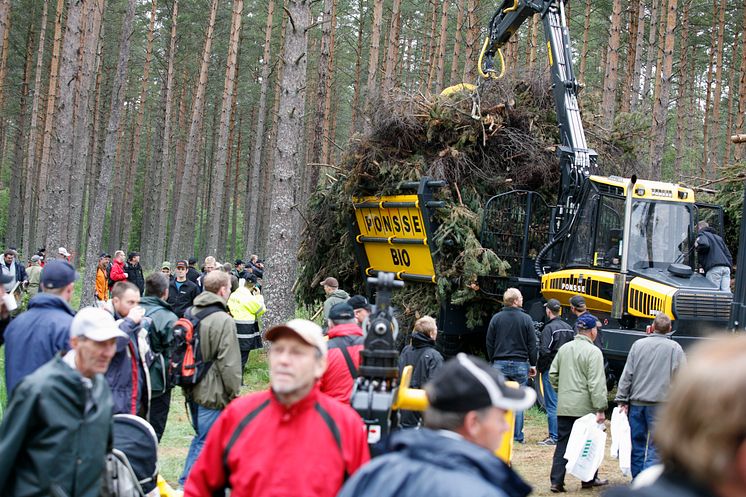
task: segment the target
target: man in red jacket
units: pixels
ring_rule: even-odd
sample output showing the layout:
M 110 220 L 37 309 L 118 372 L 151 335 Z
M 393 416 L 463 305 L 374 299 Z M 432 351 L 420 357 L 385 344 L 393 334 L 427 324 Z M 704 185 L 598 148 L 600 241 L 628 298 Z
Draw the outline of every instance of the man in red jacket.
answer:
M 287 323 L 268 329 L 265 338 L 272 343 L 268 353 L 271 389 L 242 397 L 231 402 L 213 425 L 198 460 L 193 467 L 184 488 L 184 497 L 193 497 L 215 495 L 230 487 L 232 497 L 296 496 L 313 497 L 334 497 L 348 477 L 370 459 L 363 421 L 352 408 L 320 392 L 317 383 L 326 369 L 327 346 L 319 326 L 307 320 L 293 319 Z
M 328 366 L 321 380 L 320 387 L 321 391 L 343 402 L 349 403 L 354 382 L 357 377 L 360 364 L 360 352 L 364 346 L 363 332 L 356 322 L 353 308 L 348 302 L 342 302 L 334 305 L 330 310 L 328 322 Z
M 115 252 L 109 272 L 109 285 L 111 289 L 114 285 L 114 284 L 120 281 L 127 281 L 128 276 L 124 269 L 125 255 L 123 251 L 119 250 Z

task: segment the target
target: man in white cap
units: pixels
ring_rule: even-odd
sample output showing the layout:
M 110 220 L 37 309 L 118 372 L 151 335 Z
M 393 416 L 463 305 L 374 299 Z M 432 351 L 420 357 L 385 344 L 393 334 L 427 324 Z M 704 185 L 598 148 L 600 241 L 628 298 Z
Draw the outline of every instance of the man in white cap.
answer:
M 338 497 L 358 497 L 394 495 L 398 497 L 458 497 L 465 496 L 526 497 L 532 489 L 518 475 L 493 453 L 499 448 L 504 433 L 510 428 L 505 418 L 507 410 L 520 411 L 532 406 L 536 397 L 535 392 L 527 387 L 512 388 L 506 385 L 504 375 L 481 359 L 459 353 L 456 358 L 445 363 L 425 386 L 430 406 L 424 414 L 424 428 L 417 430 L 401 430 L 392 435 L 389 445 L 391 451 L 368 464 L 347 482 Z
M 66 249 L 65 247 L 59 247 L 58 250 L 58 259 L 62 259 L 67 261 L 69 262 L 71 255 Z
M 5 461 L 14 463 L 0 465 L 0 495 L 64 495 L 82 497 L 98 497 L 101 487 L 101 480 L 111 428 L 112 404 L 110 391 L 103 376 L 116 350 L 116 338 L 127 336 L 120 331 L 111 315 L 103 310 L 91 307 L 80 310 L 73 320 L 70 329 L 70 351 L 64 355 L 60 354 L 24 379 L 14 391 L 0 429 L 0 453 Z
M 269 352 L 271 389 L 242 397 L 234 401 L 225 409 L 212 427 L 199 458 L 193 467 L 184 489 L 184 497 L 212 495 L 225 488 L 231 488 L 232 497 L 254 496 L 298 495 L 300 488 L 305 497 L 334 497 L 346 479 L 370 458 L 363 423 L 359 415 L 349 406 L 320 392 L 318 382 L 326 368 L 327 346 L 319 326 L 307 320 L 293 319 L 287 323 L 269 329 L 264 337 L 272 343 Z

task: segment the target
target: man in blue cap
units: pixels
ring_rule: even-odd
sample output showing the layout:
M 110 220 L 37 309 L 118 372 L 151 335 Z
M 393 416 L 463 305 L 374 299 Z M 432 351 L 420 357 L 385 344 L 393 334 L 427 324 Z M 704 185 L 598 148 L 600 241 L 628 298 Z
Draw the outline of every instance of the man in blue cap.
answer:
M 76 312 L 69 306 L 74 290 L 74 282 L 78 279 L 78 275 L 72 265 L 63 260 L 52 260 L 44 266 L 41 274 L 40 285 L 42 291 L 30 300 L 28 310 L 17 317 L 8 325 L 5 334 L 5 368 L 7 389 L 9 394 L 22 379 L 49 361 L 60 351 L 69 350 L 70 326 Z
M 605 411 L 608 400 L 603 356 L 601 350 L 593 344 L 598 332 L 598 320 L 591 313 L 584 313 L 577 317 L 576 325 L 577 333 L 574 339 L 560 348 L 551 365 L 549 373 L 550 381 L 557 392 L 558 399 L 557 408 L 557 431 L 558 436 L 550 476 L 550 490 L 554 493 L 565 492 L 564 482 L 566 461 L 564 457 L 574 422 L 578 419 L 590 413 L 596 413 L 596 422 L 601 423 L 605 422 Z M 608 480 L 599 479 L 597 472 L 593 479 L 581 484 L 581 488 L 591 488 L 608 484 Z

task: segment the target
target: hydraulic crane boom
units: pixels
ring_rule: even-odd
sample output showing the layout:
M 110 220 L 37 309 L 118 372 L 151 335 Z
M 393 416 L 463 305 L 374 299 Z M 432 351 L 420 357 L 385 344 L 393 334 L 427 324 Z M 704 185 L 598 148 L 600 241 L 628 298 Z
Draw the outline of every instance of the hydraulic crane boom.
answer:
M 494 61 L 497 54 L 502 61 L 500 50 L 510 39 L 525 21 L 535 15 L 541 16 L 548 48 L 553 90 L 560 135 L 560 146 L 558 151 L 561 169 L 561 180 L 553 231 L 557 235 L 569 222 L 576 210 L 579 191 L 588 176 L 596 173 L 596 152 L 588 148 L 577 98 L 579 86 L 573 71 L 571 45 L 566 20 L 563 0 L 504 0 L 490 21 L 488 37 L 485 41 L 480 60 L 480 73 L 486 78 L 497 77 Z

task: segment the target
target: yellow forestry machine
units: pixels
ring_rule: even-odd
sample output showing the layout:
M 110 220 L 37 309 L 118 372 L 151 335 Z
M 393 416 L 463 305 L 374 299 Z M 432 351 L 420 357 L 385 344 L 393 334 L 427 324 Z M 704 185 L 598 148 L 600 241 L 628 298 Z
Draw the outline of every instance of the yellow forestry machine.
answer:
M 501 50 L 526 20 L 538 14 L 544 26 L 560 139 L 558 150 L 561 177 L 557 201 L 550 205 L 538 192 L 515 190 L 496 195 L 485 204 L 481 243 L 511 264 L 510 276 L 489 278 L 480 282 L 481 291 L 499 299 L 506 288 L 517 287 L 523 292 L 528 311 L 537 322 L 543 319 L 542 299 L 557 298 L 567 310 L 571 296 L 583 294 L 589 308 L 603 323 L 603 350 L 612 368 L 619 371 L 633 342 L 645 336 L 645 329 L 658 313 L 666 313 L 673 321 L 673 338 L 684 346 L 717 330 L 727 329 L 733 297 L 730 292 L 720 291 L 693 268 L 698 267 L 694 247 L 697 221 L 706 220 L 715 231 L 723 232 L 723 212 L 721 207 L 697 203 L 693 190 L 677 184 L 600 175 L 595 152 L 587 144 L 578 103 L 579 85 L 573 72 L 571 47 L 563 0 L 504 0 L 490 20 L 489 31 L 479 58 L 479 73 L 486 78 L 496 78 L 505 70 Z M 402 185 L 411 192 L 398 196 L 355 198 L 357 257 L 366 276 L 374 276 L 381 271 L 393 272 L 398 280 L 436 283 L 432 259 L 432 209 L 440 207 L 433 194 L 444 182 L 425 178 L 418 183 Z M 455 337 L 474 331 L 466 329 L 463 309 L 445 304 L 440 313 L 439 326 L 446 336 Z
M 514 274 L 508 284 L 517 286 L 530 296 L 558 299 L 565 307 L 573 295 L 583 295 L 589 308 L 603 323 L 603 350 L 613 369 L 620 369 L 634 340 L 645 336 L 646 327 L 658 313 L 666 313 L 673 321 L 673 338 L 684 346 L 715 331 L 727 328 L 733 298 L 731 292 L 719 290 L 701 274 L 693 270 L 696 266 L 694 245 L 697 223 L 705 219 L 714 230 L 723 232 L 722 207 L 697 203 L 694 191 L 677 184 L 598 175 L 595 152 L 587 145 L 577 99 L 579 88 L 572 67 L 572 56 L 563 0 L 505 0 L 493 15 L 480 59 L 480 73 L 485 77 L 496 77 L 495 59 L 502 60 L 501 49 L 528 18 L 539 14 L 544 27 L 561 143 L 558 150 L 561 172 L 560 187 L 556 205 L 549 205 L 535 192 L 513 191 L 491 198 L 485 209 L 482 242 L 513 263 Z M 548 242 L 535 234 L 545 226 Z M 523 233 L 515 233 L 515 225 L 523 226 Z

